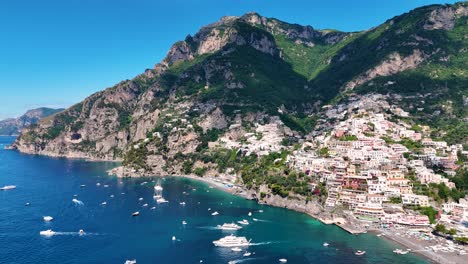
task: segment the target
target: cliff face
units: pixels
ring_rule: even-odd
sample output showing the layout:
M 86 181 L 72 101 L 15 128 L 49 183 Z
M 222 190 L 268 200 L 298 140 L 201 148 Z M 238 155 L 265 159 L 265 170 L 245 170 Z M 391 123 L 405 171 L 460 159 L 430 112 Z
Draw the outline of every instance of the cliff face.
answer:
M 240 17 L 224 17 L 219 21 L 201 28 L 198 33 L 174 44 L 163 61 L 131 80 L 125 80 L 115 86 L 94 94 L 68 109 L 23 130 L 13 146 L 22 152 L 48 155 L 113 160 L 123 160 L 129 172 L 154 173 L 184 173 L 182 157 L 214 148 L 219 138 L 229 141 L 244 141 L 246 133 L 256 133 L 259 138 L 258 124 L 278 127 L 275 142 L 313 132 L 314 115 L 321 111 L 323 105 L 345 97 L 351 92 L 437 93 L 443 86 L 449 90 L 434 99 L 423 103 L 425 108 L 434 111 L 444 102 L 451 101 L 451 113 L 444 107 L 441 117 L 455 120 L 466 117 L 462 96 L 468 97 L 466 89 L 467 69 L 467 3 L 453 5 L 437 5 L 424 7 L 391 19 L 379 26 L 367 31 L 350 33 L 328 30 L 316 30 L 311 27 L 292 24 L 250 13 Z M 420 122 L 434 122 L 433 116 L 419 112 Z M 409 103 L 408 109 L 420 107 Z
M 0 121 L 0 135 L 18 135 L 24 127 L 26 127 L 36 123 L 42 118 L 49 116 L 64 110 L 65 109 L 55 109 L 43 107 L 41 108 L 29 110 L 23 115 L 17 118 L 11 118 Z

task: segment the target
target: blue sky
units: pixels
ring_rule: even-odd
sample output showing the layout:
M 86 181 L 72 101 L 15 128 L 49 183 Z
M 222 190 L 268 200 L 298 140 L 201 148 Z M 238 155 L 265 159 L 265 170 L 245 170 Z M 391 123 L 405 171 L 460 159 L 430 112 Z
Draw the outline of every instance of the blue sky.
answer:
M 249 11 L 254 11 L 268 17 L 273 17 L 286 21 L 312 26 L 319 29 L 330 28 L 346 31 L 358 31 L 375 26 L 394 16 L 408 11 L 419 6 L 437 3 L 452 3 L 456 1 L 416 0 L 388 0 L 384 1 L 370 0 L 174 0 L 167 1 L 162 0 L 0 0 L 0 119 L 17 116 L 28 109 L 41 106 L 66 107 L 80 101 L 92 93 L 111 86 L 121 80 L 130 79 L 161 60 L 174 41 L 185 39 L 186 34 L 194 34 L 201 26 L 218 20 L 223 15 L 241 15 Z

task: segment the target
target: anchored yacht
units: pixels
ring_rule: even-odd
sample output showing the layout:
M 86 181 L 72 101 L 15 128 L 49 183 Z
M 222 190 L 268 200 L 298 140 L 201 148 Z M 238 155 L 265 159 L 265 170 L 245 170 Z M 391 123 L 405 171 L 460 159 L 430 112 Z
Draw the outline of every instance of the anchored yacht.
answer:
M 244 237 L 237 237 L 233 235 L 229 235 L 213 242 L 214 245 L 220 247 L 238 247 L 249 246 L 250 244 L 250 240 L 248 240 Z
M 242 227 L 236 224 L 232 223 L 228 224 L 230 223 L 225 223 L 222 225 L 217 225 L 218 228 L 224 230 L 237 230 L 242 228 Z

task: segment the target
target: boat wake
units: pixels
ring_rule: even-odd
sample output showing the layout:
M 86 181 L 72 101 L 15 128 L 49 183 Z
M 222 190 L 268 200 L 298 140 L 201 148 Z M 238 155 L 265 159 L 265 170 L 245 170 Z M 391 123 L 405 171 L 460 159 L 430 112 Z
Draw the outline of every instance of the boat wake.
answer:
M 257 246 L 266 245 L 273 244 L 282 243 L 279 241 L 269 241 L 265 242 L 251 243 L 250 242 L 250 246 Z
M 81 201 L 75 198 L 71 200 L 73 201 L 72 202 L 76 204 L 77 205 L 83 205 L 85 204 Z
M 101 235 L 98 233 L 92 233 L 86 232 L 82 233 L 78 232 L 63 232 L 53 231 L 53 234 L 46 235 L 49 237 L 52 236 L 59 236 L 57 235 L 64 236 L 92 236 Z
M 259 222 L 273 222 L 269 220 L 257 219 L 255 217 L 254 221 Z

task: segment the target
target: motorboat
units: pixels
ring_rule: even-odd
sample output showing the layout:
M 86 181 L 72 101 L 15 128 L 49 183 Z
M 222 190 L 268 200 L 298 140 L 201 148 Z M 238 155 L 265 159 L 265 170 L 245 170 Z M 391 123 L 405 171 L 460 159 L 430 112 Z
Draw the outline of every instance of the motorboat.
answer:
M 252 253 L 248 252 L 247 252 L 242 255 L 246 257 L 251 256 Z
M 186 203 L 185 202 L 181 202 L 178 204 L 182 205 L 186 205 Z
M 249 246 L 250 244 L 250 240 L 248 240 L 244 237 L 237 237 L 233 235 L 229 235 L 222 238 L 213 242 L 214 245 L 220 247 L 240 247 Z
M 56 234 L 56 232 L 55 232 L 50 229 L 44 231 L 40 231 L 40 235 L 45 236 L 52 236 Z
M 283 258 L 279 259 L 279 262 L 284 263 L 288 262 L 287 261 L 287 259 Z
M 363 251 L 359 250 L 355 252 L 355 255 L 359 255 L 357 256 L 362 255 L 366 254 L 366 251 Z
M 234 223 L 225 223 L 222 225 L 217 225 L 218 228 L 224 230 L 238 230 L 242 228 L 242 227 Z
M 53 217 L 49 216 L 44 216 L 43 219 L 44 221 L 48 222 L 53 220 Z
M 216 211 L 214 212 L 210 215 L 215 216 L 220 214 Z
M 396 249 L 392 251 L 395 252 L 393 253 L 404 255 L 409 253 L 409 250 Z
M 83 184 L 79 186 L 82 188 L 87 186 Z
M 78 235 L 84 235 L 85 233 L 83 229 L 80 229 L 78 233 L 80 234 Z
M 325 242 L 323 244 L 324 247 L 328 247 L 329 245 L 329 243 Z
M 143 207 L 147 207 L 149 205 L 146 203 L 141 206 Z
M 162 186 L 158 184 L 159 185 L 155 185 L 154 188 L 155 191 L 162 191 L 163 190 Z
M 123 264 L 136 264 L 137 263 L 135 259 L 133 260 L 125 260 L 127 261 Z
M 186 221 L 182 221 L 182 224 L 185 225 L 188 223 Z
M 174 236 L 172 236 L 172 241 L 176 241 L 176 237 Z
M 132 212 L 132 216 L 139 216 L 140 213 L 138 211 L 133 213 Z
M 256 218 L 251 219 L 254 221 L 260 221 Z
M 108 188 L 110 186 L 108 185 L 104 185 L 105 188 Z
M 7 185 L 5 186 L 0 188 L 0 190 L 9 190 L 14 189 L 17 187 L 14 185 Z
M 149 209 L 154 210 L 157 208 L 155 207 L 154 206 Z
M 231 250 L 235 252 L 239 252 L 243 250 L 242 249 L 238 247 L 233 247 Z
M 106 203 L 105 201 L 100 204 L 102 205 L 107 205 L 107 201 Z
M 96 182 L 96 186 L 101 186 L 101 183 L 98 182 L 97 184 Z
M 248 216 L 252 216 L 252 213 L 250 212 L 249 211 Z
M 137 200 L 142 201 L 143 201 L 143 198 L 141 197 Z
M 248 220 L 244 219 L 241 221 L 236 222 L 243 225 L 249 225 L 249 224 Z

